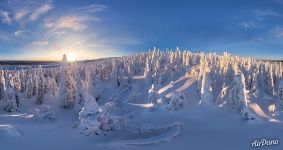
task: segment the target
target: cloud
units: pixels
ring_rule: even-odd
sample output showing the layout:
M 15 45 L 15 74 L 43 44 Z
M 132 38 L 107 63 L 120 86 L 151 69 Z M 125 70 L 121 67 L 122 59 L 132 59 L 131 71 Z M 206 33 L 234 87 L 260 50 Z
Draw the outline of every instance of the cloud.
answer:
M 62 15 L 61 17 L 57 18 L 56 17 L 50 18 L 45 19 L 44 24 L 45 27 L 50 29 L 48 33 L 46 34 L 50 34 L 54 35 L 59 36 L 65 35 L 69 31 L 77 31 L 75 32 L 84 31 L 86 28 L 87 30 L 87 23 L 91 21 L 101 21 L 101 19 L 95 16 L 93 13 L 97 12 L 102 11 L 107 8 L 105 5 L 92 4 L 87 6 L 77 8 L 69 12 L 66 13 L 69 15 Z
M 38 8 L 31 14 L 29 19 L 32 21 L 33 21 L 37 20 L 40 16 L 46 13 L 50 10 L 54 8 L 53 7 L 51 4 L 43 4 Z
M 282 18 L 282 15 L 276 11 L 272 9 L 253 9 L 251 10 L 247 10 L 237 13 L 236 19 L 239 21 L 239 26 L 247 29 L 252 28 L 256 28 L 263 27 L 267 21 L 274 19 Z
M 50 43 L 46 40 L 38 40 L 40 41 L 35 41 L 29 44 L 28 43 L 28 47 L 43 47 L 48 45 Z
M 240 26 L 244 28 L 256 28 L 260 25 L 254 21 L 243 21 L 239 23 L 239 27 Z
M 29 12 L 25 9 L 20 9 L 22 10 L 16 10 L 14 16 L 14 20 L 20 22 L 21 22 L 24 17 L 28 15 Z
M 283 27 L 276 27 L 272 29 L 271 32 L 272 34 L 278 37 L 283 38 Z
M 50 28 L 51 28 L 55 31 L 57 31 L 63 29 L 69 29 L 75 31 L 81 31 L 85 29 L 87 27 L 84 24 L 85 21 L 87 21 L 87 18 L 83 17 L 75 16 L 66 16 L 68 17 L 63 17 L 57 20 L 53 21 L 46 21 L 45 23 L 45 27 Z
M 2 31 L 0 31 L 0 43 L 3 42 L 11 41 L 11 35 L 9 33 Z
M 37 1 L 33 0 L 27 1 L 10 0 L 9 2 L 8 0 L 7 9 L 10 11 L 6 11 L 0 10 L 0 16 L 1 22 L 8 24 L 11 24 L 12 22 L 16 22 L 20 23 L 20 25 L 24 26 L 26 23 L 38 20 L 39 18 L 54 8 L 51 0 L 41 0 Z
M 90 12 L 94 13 L 92 12 L 97 12 L 102 11 L 108 7 L 104 5 L 92 4 L 91 5 L 79 8 L 80 11 Z
M 260 21 L 266 18 L 267 17 L 273 17 L 280 16 L 280 14 L 274 10 L 270 9 L 255 9 L 257 10 L 252 10 L 252 13 L 255 18 L 256 19 Z
M 14 34 L 16 37 L 23 37 L 27 31 L 25 30 L 17 30 L 19 31 L 15 31 Z
M 0 19 L 2 23 L 11 24 L 12 22 L 12 18 L 10 16 L 9 12 L 1 10 L 0 11 Z
M 96 17 L 92 16 L 85 15 L 81 15 L 77 14 L 79 15 L 67 16 L 65 16 L 58 19 L 46 19 L 44 25 L 46 28 L 50 28 L 50 30 L 48 33 L 48 34 L 52 34 L 58 36 L 59 36 L 63 35 L 67 33 L 67 31 L 77 31 L 75 32 L 84 31 L 87 27 L 87 25 L 86 25 L 88 21 L 99 21 L 100 19 Z

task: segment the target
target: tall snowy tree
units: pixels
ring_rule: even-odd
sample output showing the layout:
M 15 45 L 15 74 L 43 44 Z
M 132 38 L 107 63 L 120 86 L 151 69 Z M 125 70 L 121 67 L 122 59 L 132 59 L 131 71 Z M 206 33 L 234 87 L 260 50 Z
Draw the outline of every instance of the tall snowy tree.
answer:
M 75 87 L 75 107 L 74 105 L 75 113 L 77 114 L 81 111 L 84 105 L 85 98 L 85 94 L 84 90 L 85 91 L 83 83 L 83 79 L 82 81 L 81 76 L 78 70 L 76 70 L 75 79 L 76 86 Z
M 60 74 L 59 91 L 60 100 L 61 106 L 66 107 L 67 107 L 73 102 L 74 98 L 74 86 L 72 81 L 72 77 L 69 68 L 66 55 L 63 55 L 63 58 L 61 63 Z
M 41 66 L 40 66 L 38 70 L 38 75 L 37 73 L 38 77 L 38 86 L 36 94 L 36 104 L 42 104 L 44 101 L 44 79 Z
M 209 72 L 210 71 L 206 71 L 203 76 L 202 81 L 200 93 L 201 95 L 201 99 L 199 103 L 201 105 L 211 105 L 212 103 L 213 98 L 212 91 L 211 82 L 211 78 Z
M 17 94 L 18 93 L 21 91 L 21 86 L 20 75 L 19 71 L 18 71 L 14 73 L 14 80 L 13 78 L 14 84 L 14 88 Z
M 29 98 L 33 96 L 33 91 L 34 85 L 33 81 L 32 74 L 29 74 L 28 77 L 26 85 L 26 89 L 27 97 Z
M 20 83 L 21 87 L 20 88 L 22 93 L 26 91 L 26 87 L 27 79 L 26 73 L 23 68 L 20 73 Z
M 19 101 L 17 101 L 16 96 L 16 94 L 14 88 L 14 79 L 12 75 L 10 74 L 9 73 L 8 82 L 8 83 L 6 87 L 6 93 L 4 98 L 6 101 L 6 105 L 5 110 L 9 112 L 13 112 L 18 110 L 19 106 Z
M 249 102 L 246 97 L 245 80 L 244 76 L 242 73 L 238 73 L 235 77 L 235 78 L 232 85 L 231 86 L 229 92 L 228 91 L 227 103 L 231 105 L 233 109 L 237 110 L 241 115 L 243 119 L 247 120 L 251 120 L 255 118 L 254 117 L 251 113 L 248 108 L 248 104 Z
M 57 84 L 55 79 L 51 77 L 48 77 L 47 80 L 47 85 L 48 91 L 50 91 L 52 96 L 54 97 L 55 96 L 58 89 Z
M 36 72 L 34 69 L 32 76 L 33 90 L 33 95 L 36 95 L 38 88 L 38 77 Z
M 98 99 L 99 97 L 97 90 L 97 79 L 98 81 L 95 71 L 91 71 L 88 76 L 87 85 L 88 94 L 89 94 L 95 98 Z M 119 83 L 118 84 L 119 86 Z
M 6 92 L 6 83 L 4 75 L 4 71 L 2 69 L 1 73 L 0 86 L 0 100 L 4 99 Z
M 283 81 L 282 79 L 279 83 L 278 89 L 278 93 L 277 93 L 279 97 L 280 101 L 280 102 L 283 106 Z
M 154 84 L 152 84 L 152 85 L 148 92 L 148 102 L 155 104 L 157 104 L 157 100 L 159 97 L 158 90 Z

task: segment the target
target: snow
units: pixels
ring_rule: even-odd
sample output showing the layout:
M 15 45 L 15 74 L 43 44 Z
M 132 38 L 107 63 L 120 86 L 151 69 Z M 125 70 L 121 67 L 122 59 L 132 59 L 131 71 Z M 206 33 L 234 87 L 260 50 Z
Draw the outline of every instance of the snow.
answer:
M 232 150 L 251 149 L 251 141 L 261 138 L 266 138 L 283 140 L 282 111 L 280 96 L 279 80 L 283 77 L 271 71 L 279 64 L 267 65 L 263 75 L 269 74 L 278 78 L 258 78 L 257 69 L 265 69 L 260 67 L 261 61 L 253 65 L 248 63 L 255 63 L 254 60 L 230 56 L 227 52 L 222 56 L 218 56 L 212 53 L 208 54 L 200 54 L 187 51 L 183 52 L 179 50 L 164 53 L 155 49 L 156 51 L 123 57 L 92 61 L 74 64 L 66 62 L 66 57 L 62 61 L 63 69 L 59 66 L 46 68 L 42 67 L 43 75 L 53 83 L 48 83 L 47 89 L 43 88 L 44 97 L 43 104 L 36 103 L 36 94 L 38 81 L 36 81 L 37 69 L 31 70 L 26 70 L 28 83 L 25 90 L 18 92 L 19 108 L 13 112 L 7 112 L 3 109 L 0 109 L 0 148 L 13 150 L 24 149 L 38 149 L 42 150 L 59 149 L 75 150 L 80 149 L 88 150 L 97 149 L 109 150 L 114 149 L 128 150 L 132 149 L 141 150 L 145 149 L 152 150 L 193 149 L 227 149 Z M 231 109 L 227 99 L 230 92 L 231 105 L 239 104 L 240 113 Z M 246 121 L 242 117 L 248 114 L 258 119 Z M 267 147 L 272 150 L 283 149 L 282 144 Z M 210 107 L 201 107 L 197 104 L 202 100 L 208 103 Z M 8 101 L 0 99 L 0 108 L 4 108 Z M 8 73 L 15 75 L 17 71 L 10 70 L 4 75 L 0 74 L 7 79 Z M 259 87 L 254 82 L 264 80 L 264 87 Z M 52 120 L 43 118 L 50 114 L 57 116 Z M 210 68 L 209 74 L 204 74 L 206 67 Z M 62 100 L 66 100 L 66 107 L 61 106 Z M 269 106 L 276 109 L 271 113 Z M 273 89 L 279 93 L 269 93 Z M 258 93 L 254 91 L 253 86 L 257 88 Z M 70 93 L 62 95 L 64 90 Z M 82 100 L 77 100 L 78 94 Z M 14 93 L 12 87 L 9 92 Z M 75 87 L 80 83 L 79 89 Z M 74 107 L 78 103 L 80 107 Z
M 137 104 L 135 103 L 125 103 L 133 106 L 135 106 L 143 108 L 150 108 L 154 106 L 153 103 Z
M 0 137 L 4 139 L 5 138 L 14 138 L 21 137 L 22 135 L 20 131 L 15 127 L 9 124 L 0 124 Z
M 175 123 L 164 127 L 154 128 L 144 129 L 132 135 L 129 135 L 127 138 L 131 140 L 113 141 L 108 144 L 113 145 L 140 145 L 157 144 L 161 142 L 167 142 L 174 138 L 175 136 L 179 135 L 181 130 L 182 124 L 180 123 Z

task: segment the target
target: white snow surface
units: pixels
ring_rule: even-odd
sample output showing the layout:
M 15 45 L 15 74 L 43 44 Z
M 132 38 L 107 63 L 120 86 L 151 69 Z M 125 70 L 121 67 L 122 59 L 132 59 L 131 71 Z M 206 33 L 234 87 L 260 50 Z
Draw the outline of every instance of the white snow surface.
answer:
M 21 137 L 22 135 L 22 133 L 15 127 L 9 124 L 0 124 L 0 135 L 1 139 L 8 138 L 14 138 Z
M 175 111 L 169 111 L 161 104 L 153 104 L 148 101 L 148 91 L 151 85 L 143 74 L 137 74 L 131 78 L 116 78 L 119 80 L 109 81 L 111 80 L 95 81 L 95 92 L 98 94 L 95 105 L 87 105 L 93 112 L 97 112 L 98 108 L 102 107 L 108 102 L 113 102 L 119 109 L 120 114 L 127 119 L 125 125 L 119 129 L 111 131 L 107 136 L 101 135 L 91 135 L 87 136 L 80 133 L 76 127 L 79 121 L 78 117 L 71 104 L 64 108 L 61 107 L 61 101 L 58 99 L 60 92 L 54 97 L 47 93 L 44 105 L 48 105 L 50 112 L 56 114 L 56 118 L 51 120 L 47 119 L 34 119 L 32 109 L 38 107 L 36 103 L 36 97 L 27 97 L 26 93 L 19 93 L 20 102 L 20 106 L 18 110 L 14 112 L 7 112 L 2 109 L 0 111 L 0 149 L 19 150 L 50 150 L 54 149 L 63 150 L 91 150 L 95 149 L 104 150 L 145 150 L 186 150 L 190 149 L 195 150 L 242 150 L 257 149 L 251 147 L 251 143 L 255 140 L 264 138 L 269 139 L 276 139 L 280 141 L 279 145 L 275 145 L 259 149 L 278 150 L 283 149 L 282 141 L 283 125 L 282 108 L 278 108 L 277 115 L 273 115 L 268 112 L 268 107 L 272 104 L 277 104 L 278 97 L 261 95 L 256 97 L 253 93 L 246 92 L 245 99 L 250 102 L 245 108 L 253 113 L 259 119 L 246 121 L 234 110 L 228 107 L 218 107 L 215 101 L 217 97 L 213 96 L 212 105 L 198 107 L 201 96 L 198 90 L 198 77 L 195 75 L 188 75 L 186 71 L 176 66 L 168 66 L 181 72 L 169 72 L 170 74 L 160 85 L 158 92 L 161 101 L 170 100 L 176 93 L 182 93 L 185 97 L 182 101 L 182 106 Z M 133 82 L 133 86 L 129 87 L 125 86 L 119 87 L 111 85 L 110 82 L 118 83 L 122 85 Z M 0 108 L 5 107 L 5 103 L 0 99 Z M 128 99 L 132 93 L 136 93 L 130 102 Z M 197 66 L 191 66 L 192 70 L 198 68 Z M 195 59 L 192 64 L 195 64 Z
M 258 123 L 243 122 L 242 118 L 234 111 L 229 109 L 213 107 L 196 107 L 200 98 L 197 90 L 196 77 L 186 77 L 181 75 L 180 78 L 177 78 L 173 87 L 167 89 L 159 92 L 168 97 L 176 90 L 180 90 L 187 95 L 186 106 L 180 110 L 175 112 L 170 112 L 160 107 L 154 107 L 147 109 L 151 105 L 144 103 L 140 100 L 141 103 L 132 103 L 128 104 L 123 102 L 119 104 L 120 107 L 129 118 L 127 126 L 119 130 L 113 131 L 113 133 L 107 136 L 87 136 L 81 135 L 71 126 L 78 120 L 72 109 L 63 109 L 58 105 L 59 101 L 55 99 L 49 102 L 51 108 L 58 114 L 57 119 L 53 121 L 43 120 L 38 121 L 31 118 L 29 113 L 30 105 L 35 105 L 33 99 L 24 98 L 23 106 L 19 112 L 8 113 L 3 110 L 0 111 L 0 121 L 1 127 L 0 138 L 1 136 L 0 145 L 11 150 L 24 149 L 34 150 L 38 149 L 42 150 L 59 149 L 75 150 L 80 149 L 86 150 L 99 149 L 107 150 L 114 149 L 128 150 L 133 149 L 143 150 L 141 149 L 153 150 L 160 149 L 164 150 L 181 149 L 227 149 L 231 150 L 248 149 L 252 149 L 250 143 L 254 140 L 262 137 L 271 138 L 276 138 L 282 141 L 283 125 L 277 122 L 265 121 Z M 272 119 L 272 117 L 267 114 L 266 110 L 258 110 L 254 103 L 259 100 L 255 98 L 252 98 L 251 108 L 255 110 L 259 117 L 264 118 L 268 116 Z M 113 89 L 104 86 L 106 90 L 102 97 L 111 96 Z M 277 150 L 283 148 L 281 144 L 267 148 Z M 144 95 L 144 99 L 147 99 L 147 89 L 139 91 Z M 140 79 L 135 82 L 142 85 L 143 81 Z M 143 127 L 146 132 L 138 133 Z M 275 119 L 281 122 L 282 118 L 278 117 L 273 119 Z M 178 121 L 181 124 L 173 124 Z M 9 137 L 20 137 L 18 138 L 7 138 Z M 256 104 L 261 105 L 261 103 Z

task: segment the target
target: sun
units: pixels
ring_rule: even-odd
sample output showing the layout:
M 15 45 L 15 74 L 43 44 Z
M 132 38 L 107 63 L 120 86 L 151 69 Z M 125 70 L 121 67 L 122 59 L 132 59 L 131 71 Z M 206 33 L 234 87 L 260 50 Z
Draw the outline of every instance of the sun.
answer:
M 68 54 L 67 52 L 67 60 L 73 62 L 71 61 L 76 61 L 77 59 L 76 55 L 73 53 L 69 52 Z

